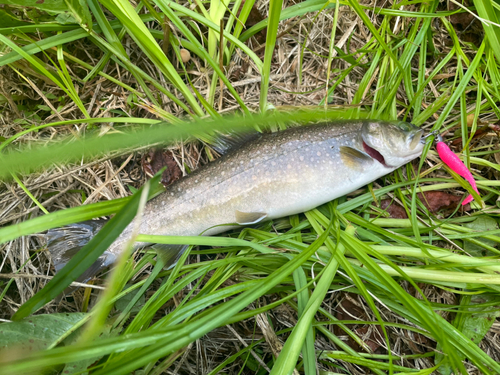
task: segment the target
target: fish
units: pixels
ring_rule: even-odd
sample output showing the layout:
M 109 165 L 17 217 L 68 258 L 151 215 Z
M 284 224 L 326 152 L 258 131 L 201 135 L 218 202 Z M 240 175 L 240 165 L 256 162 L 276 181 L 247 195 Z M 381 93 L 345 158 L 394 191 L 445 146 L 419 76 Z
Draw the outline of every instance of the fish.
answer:
M 242 137 L 243 141 L 230 146 L 221 157 L 168 186 L 167 190 L 146 203 L 141 219 L 136 217 L 95 263 L 78 280 L 87 280 L 114 262 L 124 249 L 139 219 L 139 233 L 178 236 L 214 235 L 242 226 L 251 225 L 307 211 L 347 194 L 393 171 L 420 156 L 424 146 L 423 130 L 412 124 L 399 121 L 358 120 L 345 121 L 299 126 L 272 133 L 257 133 L 250 137 Z M 46 235 L 48 248 L 57 271 L 103 227 L 105 220 L 92 220 L 49 230 Z M 155 245 L 158 255 L 164 257 L 167 268 L 176 264 L 186 247 L 181 245 Z M 136 242 L 134 248 L 143 248 L 152 244 Z

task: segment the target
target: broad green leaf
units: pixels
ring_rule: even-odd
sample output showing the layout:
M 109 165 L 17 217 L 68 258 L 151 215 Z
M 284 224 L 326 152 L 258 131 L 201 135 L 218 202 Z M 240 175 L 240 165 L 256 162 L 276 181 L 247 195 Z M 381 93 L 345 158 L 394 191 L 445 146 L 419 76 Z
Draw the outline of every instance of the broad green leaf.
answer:
M 462 296 L 461 303 L 462 310 L 458 312 L 452 324 L 475 344 L 478 345 L 489 331 L 496 320 L 500 315 L 500 297 L 493 295 L 479 295 L 467 296 Z M 439 369 L 440 375 L 451 375 L 453 372 L 451 366 L 445 362 Z M 440 362 L 446 359 L 439 351 L 439 345 L 435 361 Z M 484 306 L 474 306 L 481 304 Z
M 500 298 L 495 295 L 476 295 L 470 297 L 470 305 L 468 309 L 469 314 L 465 314 L 463 323 L 462 324 L 462 331 L 466 337 L 469 337 L 477 346 L 490 329 L 500 315 Z M 486 304 L 486 306 L 473 307 L 477 304 Z
M 7 5 L 18 7 L 30 7 L 38 9 L 54 14 L 61 13 L 69 11 L 68 4 L 67 6 L 66 0 L 2 0 L 1 3 Z
M 7 28 L 21 26 L 29 25 L 29 23 L 25 21 L 20 20 L 14 15 L 10 12 L 4 9 L 0 9 L 0 25 L 2 25 L 2 28 Z
M 26 318 L 16 322 L 0 323 L 0 351 L 8 350 L 19 351 L 24 355 L 28 353 L 43 350 L 47 348 L 71 330 L 71 328 L 88 314 L 82 313 L 52 313 L 50 314 L 38 315 Z
M 484 232 L 499 229 L 498 225 L 495 219 L 489 216 L 485 215 L 481 215 L 475 220 L 469 223 L 465 223 L 464 226 L 478 232 Z M 483 256 L 492 255 L 486 250 L 482 247 L 470 242 L 466 241 L 464 243 L 464 248 L 470 255 L 477 256 Z M 490 246 L 495 247 L 497 243 L 492 240 L 484 238 L 477 238 L 475 239 L 485 244 Z
M 92 358 L 89 358 L 85 360 L 75 362 L 67 363 L 62 371 L 62 375 L 63 374 L 88 373 L 87 370 L 93 363 L 95 363 L 104 356 L 100 354 Z M 111 325 L 111 322 L 107 322 L 103 327 L 101 335 L 100 334 L 99 339 L 111 337 L 116 337 L 121 331 L 121 327 L 115 328 Z M 68 341 L 75 342 L 79 337 L 79 335 L 74 335 L 76 336 L 68 338 Z
M 92 18 L 87 4 L 85 0 L 64 0 L 70 10 L 78 23 L 85 29 L 88 31 L 92 29 Z

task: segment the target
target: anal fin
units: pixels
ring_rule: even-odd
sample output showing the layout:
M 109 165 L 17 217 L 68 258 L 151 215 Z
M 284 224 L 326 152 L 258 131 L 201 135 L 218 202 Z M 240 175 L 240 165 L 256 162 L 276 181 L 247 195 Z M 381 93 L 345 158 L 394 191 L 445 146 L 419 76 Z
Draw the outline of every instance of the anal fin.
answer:
M 154 244 L 151 248 L 155 250 L 165 265 L 164 266 L 165 269 L 170 269 L 175 266 L 182 255 L 189 246 L 190 245 L 181 245 L 159 244 Z

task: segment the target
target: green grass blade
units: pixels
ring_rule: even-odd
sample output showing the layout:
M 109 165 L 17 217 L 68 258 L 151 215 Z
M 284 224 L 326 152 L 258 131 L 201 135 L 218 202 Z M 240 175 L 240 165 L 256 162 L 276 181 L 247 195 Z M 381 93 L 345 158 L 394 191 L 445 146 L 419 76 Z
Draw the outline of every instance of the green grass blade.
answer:
M 271 371 L 271 375 L 280 374 L 288 374 L 292 373 L 300 353 L 301 348 L 307 337 L 311 328 L 311 324 L 317 312 L 327 293 L 338 268 L 339 264 L 333 255 L 331 257 L 319 281 L 305 308 L 303 313 L 300 317 L 291 334 L 287 340 Z M 313 220 L 309 213 L 306 213 L 318 234 L 318 235 L 323 236 L 331 231 L 333 226 L 333 222 L 331 222 L 324 232 Z M 344 248 L 341 244 L 333 251 L 343 253 Z
M 459 98 L 465 90 L 468 84 L 474 73 L 480 64 L 485 47 L 485 42 L 483 41 L 478 51 L 463 77 L 460 81 L 457 87 L 451 96 L 448 102 L 433 127 L 433 130 L 439 130 Z
M 355 11 L 372 34 L 376 38 L 380 45 L 391 59 L 393 63 L 397 66 L 400 71 L 404 70 L 400 63 L 398 58 L 394 54 L 392 50 L 388 46 L 371 21 L 365 13 L 358 2 L 354 0 L 348 0 L 349 4 Z
M 262 75 L 260 97 L 260 110 L 262 113 L 266 112 L 268 108 L 267 98 L 268 94 L 271 64 L 275 46 L 281 10 L 283 4 L 283 0 L 271 0 L 270 3 L 268 23 L 268 28 L 266 36 L 264 63 L 261 75 Z
M 228 89 L 246 114 L 250 113 L 247 108 L 243 101 L 226 76 L 221 70 L 218 64 L 203 47 L 198 40 L 190 31 L 187 27 L 182 21 L 172 10 L 169 5 L 169 2 L 164 0 L 157 0 L 157 3 L 167 16 L 180 30 L 188 39 L 192 43 L 198 47 L 200 52 L 202 53 L 202 57 L 207 61 L 217 74 L 221 78 Z
M 199 116 L 203 116 L 203 111 L 197 102 L 196 99 L 182 79 L 168 58 L 167 58 L 162 50 L 130 3 L 124 0 L 101 0 L 101 3 L 113 13 L 120 21 L 127 30 L 129 34 L 149 58 L 163 73 L 171 82 L 174 86 L 178 88 L 195 113 Z
M 304 343 L 301 350 L 302 356 L 304 363 L 304 373 L 307 375 L 312 375 L 316 374 L 316 368 L 317 368 L 314 344 L 314 339 L 313 326 L 307 327 L 307 332 L 304 339 Z M 293 272 L 293 278 L 297 291 L 302 290 L 297 297 L 297 308 L 299 319 L 302 317 L 305 312 L 309 299 L 309 292 L 306 287 L 307 283 L 307 278 L 303 268 L 299 268 Z
M 297 111 L 283 112 L 277 112 L 270 116 L 264 114 L 260 115 L 249 115 L 244 117 L 234 116 L 219 119 L 215 122 L 200 119 L 192 122 L 179 122 L 175 125 L 159 125 L 148 127 L 141 127 L 129 130 L 123 129 L 120 134 L 108 134 L 100 138 L 97 134 L 69 142 L 61 142 L 51 145 L 50 149 L 44 146 L 21 148 L 20 152 L 14 151 L 0 154 L 0 179 L 9 178 L 11 172 L 26 173 L 35 169 L 55 163 L 61 163 L 96 157 L 112 151 L 121 150 L 152 144 L 165 143 L 172 143 L 177 140 L 187 139 L 191 136 L 213 135 L 215 131 L 223 132 L 240 131 L 252 131 L 256 123 L 265 128 L 281 122 L 288 123 L 293 121 L 305 123 L 311 121 L 342 119 L 354 118 L 355 110 L 343 110 L 333 109 L 326 111 L 322 108 L 310 108 Z M 366 114 L 356 114 L 356 118 L 365 118 Z
M 497 62 L 500 61 L 500 27 L 498 26 L 500 23 L 500 11 L 494 7 L 492 0 L 472 0 L 475 6 L 479 17 L 485 20 L 482 24 L 487 37 L 489 47 L 492 49 L 496 58 Z M 493 23 L 497 25 L 491 24 Z
M 321 0 L 307 0 L 294 5 L 282 10 L 279 19 L 281 21 L 295 17 L 302 16 L 308 13 L 319 11 L 322 9 L 330 9 L 335 7 L 335 3 L 329 1 Z M 269 19 L 270 18 L 266 18 L 253 26 L 240 35 L 239 39 L 244 42 L 257 33 L 267 27 L 270 28 Z

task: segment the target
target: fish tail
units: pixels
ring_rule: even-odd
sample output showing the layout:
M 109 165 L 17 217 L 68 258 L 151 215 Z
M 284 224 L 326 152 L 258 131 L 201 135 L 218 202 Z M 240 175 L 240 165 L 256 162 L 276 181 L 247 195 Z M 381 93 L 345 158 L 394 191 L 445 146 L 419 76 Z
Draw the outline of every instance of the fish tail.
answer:
M 75 254 L 89 242 L 106 223 L 108 220 L 90 220 L 48 230 L 46 234 L 47 248 L 50 253 L 56 272 L 63 268 Z M 164 268 L 169 269 L 173 268 L 188 247 L 187 245 L 165 245 L 157 244 L 152 246 L 164 263 Z M 89 280 L 101 271 L 109 266 L 116 260 L 116 255 L 106 250 L 75 282 L 85 282 Z M 63 293 L 68 294 L 77 288 L 70 288 Z
M 74 255 L 90 241 L 105 224 L 108 220 L 90 220 L 48 230 L 46 234 L 47 248 L 51 255 L 52 261 L 57 272 L 65 266 Z M 112 264 L 117 257 L 109 251 L 105 251 L 76 281 L 81 282 L 86 282 L 102 270 Z

